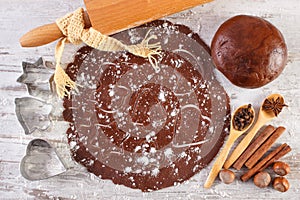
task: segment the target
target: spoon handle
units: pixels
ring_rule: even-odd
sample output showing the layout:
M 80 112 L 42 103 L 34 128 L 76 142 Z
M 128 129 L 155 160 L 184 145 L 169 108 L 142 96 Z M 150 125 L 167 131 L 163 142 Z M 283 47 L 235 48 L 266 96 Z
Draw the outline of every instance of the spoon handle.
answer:
M 231 133 L 224 147 L 219 155 L 219 156 L 215 161 L 207 179 L 204 185 L 205 188 L 210 188 L 212 185 L 214 181 L 222 167 L 234 142 L 238 137 L 240 135 L 232 133 Z
M 231 166 L 239 157 L 245 150 L 247 148 L 251 141 L 254 137 L 257 132 L 266 122 L 266 120 L 264 120 L 261 118 L 262 119 L 258 119 L 257 122 L 251 130 L 247 134 L 234 150 L 230 156 L 227 160 L 224 165 L 224 168 L 227 169 L 231 167 Z

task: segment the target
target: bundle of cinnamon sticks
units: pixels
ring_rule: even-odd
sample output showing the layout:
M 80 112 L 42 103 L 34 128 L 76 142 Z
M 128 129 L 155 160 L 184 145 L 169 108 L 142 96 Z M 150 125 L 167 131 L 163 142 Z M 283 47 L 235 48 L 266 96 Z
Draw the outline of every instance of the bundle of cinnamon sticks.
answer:
M 279 146 L 269 153 L 268 152 L 276 141 L 282 134 L 286 129 L 281 126 L 277 128 L 271 125 L 267 125 L 257 138 L 253 140 L 253 141 L 235 162 L 232 166 L 239 171 L 244 164 L 249 170 L 241 176 L 241 181 L 246 181 L 250 179 L 255 174 L 262 171 L 272 164 L 291 151 L 291 147 L 285 143 Z M 264 154 L 266 156 L 263 158 Z

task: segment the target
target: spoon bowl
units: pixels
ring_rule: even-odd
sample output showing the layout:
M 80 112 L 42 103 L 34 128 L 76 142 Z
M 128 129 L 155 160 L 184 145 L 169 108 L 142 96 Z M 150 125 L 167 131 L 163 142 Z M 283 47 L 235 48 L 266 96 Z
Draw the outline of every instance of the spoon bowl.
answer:
M 225 163 L 223 168 L 227 169 L 235 162 L 248 146 L 255 135 L 260 128 L 268 122 L 276 117 L 276 114 L 271 110 L 273 109 L 266 109 L 265 105 L 267 100 L 273 100 L 279 98 L 282 103 L 284 103 L 284 100 L 281 94 L 271 94 L 263 101 L 261 106 L 260 107 L 258 117 L 256 122 L 252 129 L 248 133 L 239 144 Z
M 231 126 L 229 136 L 224 147 L 216 160 L 204 185 L 205 188 L 210 188 L 218 174 L 222 167 L 227 157 L 230 150 L 236 139 L 244 133 L 250 128 L 254 121 L 255 113 L 253 107 L 248 105 L 243 105 L 236 109 L 233 114 L 231 118 Z M 243 114 L 243 110 L 244 111 L 247 110 L 252 115 L 247 122 L 247 123 L 243 128 L 239 130 L 235 128 L 236 126 L 237 121 L 237 117 L 243 117 L 247 115 L 247 113 Z
M 231 127 L 230 131 L 233 132 L 237 132 L 239 133 L 247 131 L 250 127 L 253 121 L 255 114 L 254 110 L 251 105 L 252 104 L 247 104 L 249 105 L 245 105 L 241 106 L 235 110 L 231 118 Z M 238 127 L 239 123 L 241 127 Z M 242 121 L 242 122 L 239 121 L 243 120 Z
M 279 99 L 279 102 L 283 104 L 284 104 L 284 99 L 282 95 L 278 94 L 272 94 L 270 95 L 266 98 L 262 104 L 262 106 L 260 108 L 259 113 L 260 113 L 259 115 L 267 120 L 270 120 L 276 117 L 277 117 L 275 113 L 270 109 L 271 110 L 264 109 L 264 107 L 266 100 L 274 100 Z

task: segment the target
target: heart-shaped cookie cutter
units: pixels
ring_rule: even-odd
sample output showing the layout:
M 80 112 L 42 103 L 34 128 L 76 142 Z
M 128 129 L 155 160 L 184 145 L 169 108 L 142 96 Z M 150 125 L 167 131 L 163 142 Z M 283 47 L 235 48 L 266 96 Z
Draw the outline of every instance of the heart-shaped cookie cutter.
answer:
M 34 139 L 29 143 L 27 147 L 26 154 L 23 158 L 20 165 L 20 171 L 22 176 L 27 179 L 32 181 L 37 180 L 41 180 L 49 178 L 60 174 L 66 171 L 66 168 L 54 149 L 47 141 L 40 139 Z

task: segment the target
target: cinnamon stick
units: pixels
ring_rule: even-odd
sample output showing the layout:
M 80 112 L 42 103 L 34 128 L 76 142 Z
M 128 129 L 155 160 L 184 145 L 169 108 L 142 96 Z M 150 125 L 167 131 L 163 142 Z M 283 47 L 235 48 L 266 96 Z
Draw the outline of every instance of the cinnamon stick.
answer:
M 278 147 L 273 151 L 270 153 L 262 160 L 258 163 L 251 169 L 243 175 L 241 176 L 241 180 L 245 182 L 245 181 L 249 180 L 252 176 L 268 167 L 269 166 L 273 163 L 278 160 L 289 152 L 291 151 L 291 147 L 284 143 Z
M 259 171 L 263 171 L 265 169 L 273 163 L 278 160 L 285 155 L 291 151 L 291 147 L 289 146 L 287 146 L 285 147 L 270 160 L 265 164 L 261 167 Z
M 248 167 L 248 169 L 251 169 L 259 160 L 271 147 L 275 142 L 282 134 L 286 129 L 283 127 L 278 127 L 271 135 L 257 150 L 248 160 L 245 164 L 246 167 Z
M 247 148 L 234 164 L 233 167 L 238 170 L 242 169 L 241 168 L 244 164 L 263 143 L 264 142 L 267 140 L 274 131 L 275 129 L 275 127 L 271 125 L 268 125 L 260 134 Z

